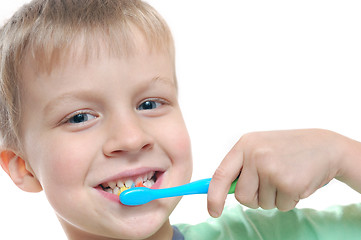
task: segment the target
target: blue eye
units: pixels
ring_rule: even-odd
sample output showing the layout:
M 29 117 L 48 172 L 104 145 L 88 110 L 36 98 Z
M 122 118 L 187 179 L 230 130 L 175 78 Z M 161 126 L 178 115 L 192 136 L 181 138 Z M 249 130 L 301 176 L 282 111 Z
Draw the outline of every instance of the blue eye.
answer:
M 140 106 L 136 109 L 141 110 L 151 110 L 156 108 L 160 106 L 162 104 L 160 103 L 152 100 L 149 100 L 145 101 L 139 105 Z
M 79 113 L 75 115 L 70 118 L 69 118 L 68 122 L 71 123 L 76 124 L 83 123 L 85 122 L 93 119 L 97 117 L 91 114 L 85 113 Z

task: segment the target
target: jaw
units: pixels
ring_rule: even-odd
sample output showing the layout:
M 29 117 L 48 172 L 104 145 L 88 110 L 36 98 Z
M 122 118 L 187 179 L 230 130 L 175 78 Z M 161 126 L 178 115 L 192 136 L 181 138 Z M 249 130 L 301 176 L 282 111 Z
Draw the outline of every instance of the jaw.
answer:
M 107 204 L 103 202 L 94 209 L 90 206 L 87 207 L 78 205 L 77 208 L 83 208 L 86 218 L 91 218 L 94 220 L 89 222 L 80 219 L 81 213 L 76 214 L 78 219 L 75 221 L 70 222 L 61 216 L 57 214 L 60 221 L 69 239 L 143 239 L 171 239 L 173 233 L 173 229 L 169 222 L 169 217 L 171 213 L 180 200 L 181 197 L 157 200 L 141 206 L 131 207 L 122 205 L 119 201 L 115 203 L 108 202 Z M 119 199 L 115 194 L 108 194 L 114 196 Z M 167 234 L 168 238 L 164 238 L 165 234 Z M 89 212 L 93 212 L 93 214 L 89 214 Z

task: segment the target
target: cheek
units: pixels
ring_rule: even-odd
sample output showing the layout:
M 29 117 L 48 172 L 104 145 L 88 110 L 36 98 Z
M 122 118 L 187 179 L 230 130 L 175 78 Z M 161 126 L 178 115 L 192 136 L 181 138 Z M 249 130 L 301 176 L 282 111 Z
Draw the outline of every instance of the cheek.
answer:
M 58 182 L 60 184 L 66 184 L 69 182 L 74 182 L 81 171 L 83 167 L 82 164 L 84 157 L 81 150 L 75 145 L 69 146 L 68 147 L 66 143 L 61 146 L 49 148 L 44 154 L 43 167 L 44 165 L 42 175 L 47 177 L 43 180 L 46 181 L 52 180 Z
M 162 129 L 163 139 L 163 145 L 173 162 L 173 165 L 177 167 L 179 171 L 183 171 L 183 174 L 187 175 L 191 175 L 192 171 L 192 161 L 191 144 L 189 135 L 184 122 L 179 120 L 178 122 L 174 121 L 173 120 L 174 124 L 168 125 L 166 128 L 164 124 Z
M 90 150 L 93 148 L 85 141 L 79 141 L 81 144 L 76 141 L 69 139 L 64 139 L 60 142 L 56 139 L 47 141 L 52 144 L 43 143 L 42 151 L 37 155 L 39 163 L 38 168 L 41 179 L 40 181 L 43 187 L 46 196 L 49 202 L 57 214 L 63 218 L 68 219 L 77 219 L 79 212 L 71 210 L 69 209 L 81 209 L 81 203 L 85 203 L 87 198 L 87 191 L 84 191 L 86 177 L 92 158 Z M 73 206 L 73 208 L 69 208 L 69 206 Z
M 179 128 L 174 128 L 176 129 L 172 129 L 172 131 L 168 131 L 171 133 L 169 137 L 168 138 L 167 144 L 168 144 L 170 148 L 172 148 L 174 153 L 178 155 L 185 155 L 190 154 L 191 150 L 190 138 L 185 128 L 183 131 Z
M 59 197 L 58 195 L 63 194 L 73 189 L 75 190 L 83 185 L 85 176 L 91 160 L 91 154 L 90 149 L 92 149 L 88 143 L 84 141 L 74 141 L 74 139 L 69 139 L 65 138 L 59 139 L 48 136 L 46 141 L 41 141 L 37 142 L 37 145 L 42 147 L 31 147 L 29 156 L 30 162 L 33 166 L 34 170 L 40 181 L 49 200 Z

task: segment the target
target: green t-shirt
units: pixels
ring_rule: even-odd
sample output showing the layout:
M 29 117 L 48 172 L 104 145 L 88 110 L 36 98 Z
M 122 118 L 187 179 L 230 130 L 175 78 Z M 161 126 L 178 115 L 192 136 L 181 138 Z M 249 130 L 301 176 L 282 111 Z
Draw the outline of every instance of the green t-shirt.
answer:
M 184 236 L 186 240 L 211 240 L 215 239 L 228 240 L 236 239 L 239 240 L 339 240 L 352 240 L 361 239 L 361 204 L 352 204 L 354 205 L 332 207 L 323 211 L 319 211 L 310 209 L 296 209 L 286 212 L 281 212 L 277 210 L 257 210 L 249 209 L 244 211 L 242 207 L 238 205 L 231 207 L 226 207 L 221 217 L 216 219 L 210 219 L 205 222 L 194 225 L 184 224 L 178 224 L 176 225 Z

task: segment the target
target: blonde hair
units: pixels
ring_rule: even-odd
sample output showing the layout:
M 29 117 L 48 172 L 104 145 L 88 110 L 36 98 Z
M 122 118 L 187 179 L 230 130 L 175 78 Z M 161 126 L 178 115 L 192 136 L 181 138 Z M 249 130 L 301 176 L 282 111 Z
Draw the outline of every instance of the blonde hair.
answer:
M 66 57 L 75 43 L 81 41 L 83 47 L 85 59 L 99 50 L 100 44 L 107 46 L 110 54 L 121 56 L 134 53 L 134 36 L 131 30 L 135 27 L 142 33 L 148 44 L 153 49 L 167 51 L 174 62 L 174 48 L 172 36 L 166 23 L 154 9 L 146 3 L 140 0 L 34 0 L 30 3 L 25 5 L 14 14 L 0 30 L 0 136 L 0 144 L 6 148 L 20 148 L 20 142 L 19 124 L 21 117 L 20 107 L 21 103 L 19 81 L 22 77 L 22 67 L 28 56 L 32 57 L 32 67 L 40 71 L 48 71 Z

